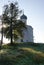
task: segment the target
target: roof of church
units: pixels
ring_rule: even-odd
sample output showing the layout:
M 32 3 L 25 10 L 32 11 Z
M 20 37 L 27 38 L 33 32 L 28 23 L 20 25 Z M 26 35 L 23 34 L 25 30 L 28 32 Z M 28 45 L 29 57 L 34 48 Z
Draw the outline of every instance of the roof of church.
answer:
M 27 19 L 27 16 L 23 14 L 20 18 L 23 19 Z

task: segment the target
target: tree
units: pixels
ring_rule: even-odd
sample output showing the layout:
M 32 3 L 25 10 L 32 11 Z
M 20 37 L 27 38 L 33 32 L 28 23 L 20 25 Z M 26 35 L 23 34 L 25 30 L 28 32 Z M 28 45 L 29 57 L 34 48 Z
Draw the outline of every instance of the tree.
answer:
M 4 32 L 3 32 L 5 37 L 11 40 L 11 45 L 13 42 L 13 40 L 18 39 L 18 36 L 23 36 L 22 32 L 24 27 L 25 28 L 26 28 L 24 23 L 22 21 L 18 20 L 19 14 L 21 14 L 21 10 L 19 10 L 18 5 L 18 3 L 17 2 L 13 3 L 10 3 L 10 5 L 6 5 L 4 6 L 4 10 L 2 16 L 3 25 L 4 23 L 5 27 L 3 28 Z

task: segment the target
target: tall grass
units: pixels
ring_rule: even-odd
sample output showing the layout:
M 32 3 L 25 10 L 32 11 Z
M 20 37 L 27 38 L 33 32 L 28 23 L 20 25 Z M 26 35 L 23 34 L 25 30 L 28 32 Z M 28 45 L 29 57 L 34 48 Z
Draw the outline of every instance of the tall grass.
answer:
M 0 50 L 0 65 L 44 65 L 44 45 L 40 44 L 26 43 L 19 43 L 21 44 L 12 45 L 14 46 L 8 45 L 6 45 L 2 46 L 2 50 Z

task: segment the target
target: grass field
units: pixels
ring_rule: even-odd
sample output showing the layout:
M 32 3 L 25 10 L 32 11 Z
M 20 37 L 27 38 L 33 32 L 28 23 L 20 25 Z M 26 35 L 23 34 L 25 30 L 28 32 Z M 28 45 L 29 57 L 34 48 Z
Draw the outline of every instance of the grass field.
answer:
M 0 65 L 44 65 L 44 44 L 40 44 L 36 43 L 38 44 L 34 43 L 21 43 L 19 44 L 15 44 L 12 46 L 8 44 L 9 45 L 3 45 L 1 50 L 0 51 Z

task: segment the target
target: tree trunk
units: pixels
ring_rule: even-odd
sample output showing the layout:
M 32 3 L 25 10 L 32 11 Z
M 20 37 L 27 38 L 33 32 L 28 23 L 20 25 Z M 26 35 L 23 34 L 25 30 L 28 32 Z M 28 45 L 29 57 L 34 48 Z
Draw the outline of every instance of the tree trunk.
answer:
M 13 44 L 12 37 L 12 19 L 11 17 L 11 22 L 10 27 L 11 31 L 10 29 L 11 37 L 10 35 L 11 39 L 11 44 Z

